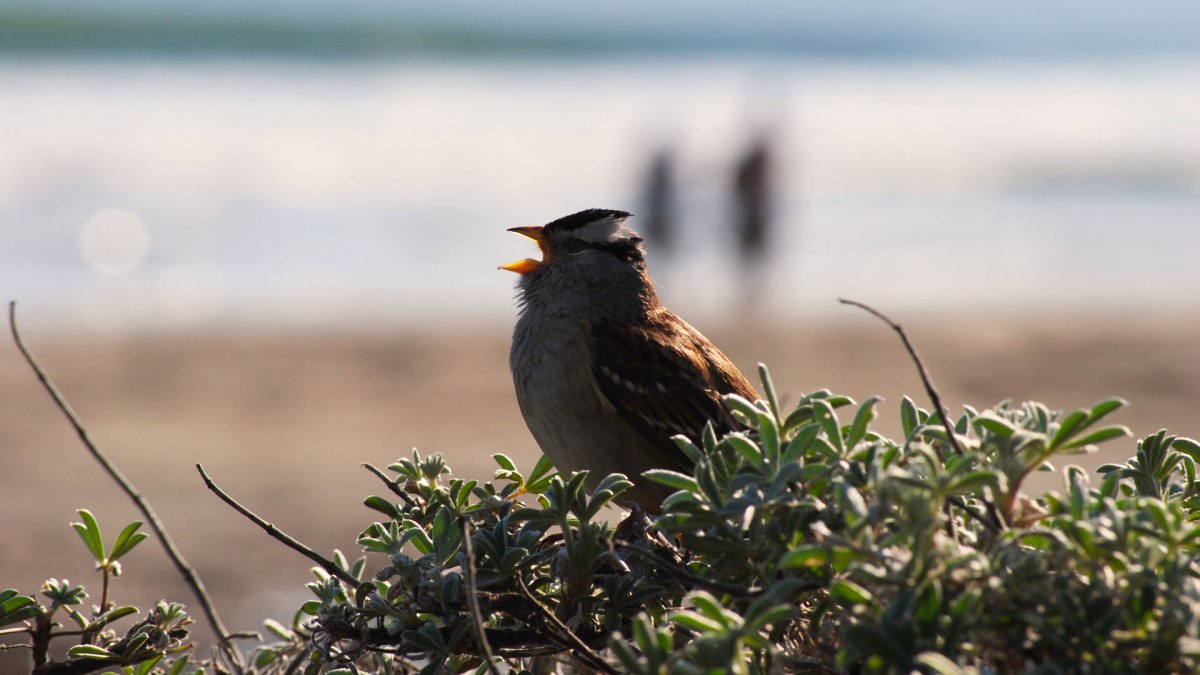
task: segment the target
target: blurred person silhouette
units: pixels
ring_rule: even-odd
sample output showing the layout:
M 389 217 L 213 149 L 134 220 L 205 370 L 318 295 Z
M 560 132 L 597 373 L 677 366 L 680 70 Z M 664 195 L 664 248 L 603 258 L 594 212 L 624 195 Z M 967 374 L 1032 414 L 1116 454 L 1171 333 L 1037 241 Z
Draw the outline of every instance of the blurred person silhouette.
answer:
M 773 162 L 771 140 L 767 133 L 760 132 L 754 136 L 736 165 L 733 182 L 734 212 L 734 227 L 741 271 L 742 294 L 746 309 L 753 309 L 755 301 L 760 295 L 758 287 L 763 278 L 762 263 L 771 235 L 771 198 Z
M 653 152 L 643 178 L 642 194 L 641 229 L 653 251 L 659 251 L 668 256 L 674 249 L 676 217 L 675 158 L 671 148 L 664 146 Z

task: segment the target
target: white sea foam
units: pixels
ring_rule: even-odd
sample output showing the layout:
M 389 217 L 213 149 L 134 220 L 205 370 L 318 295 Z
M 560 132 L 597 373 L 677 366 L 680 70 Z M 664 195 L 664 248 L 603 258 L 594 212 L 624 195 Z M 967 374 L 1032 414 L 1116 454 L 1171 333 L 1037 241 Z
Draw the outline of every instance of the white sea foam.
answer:
M 812 62 L 758 58 L 741 61 L 667 60 L 585 61 L 556 66 L 531 63 L 184 61 L 0 61 L 0 293 L 49 308 L 63 320 L 152 326 L 241 320 L 274 322 L 405 321 L 417 316 L 509 316 L 512 280 L 495 265 L 530 252 L 506 228 L 540 223 L 588 206 L 639 210 L 636 182 L 653 147 L 666 141 L 677 150 L 685 243 L 675 257 L 650 251 L 667 298 L 693 312 L 720 311 L 739 298 L 726 224 L 731 165 L 755 126 L 768 125 L 776 135 L 779 232 L 764 282 L 769 306 L 800 311 L 834 307 L 834 297 L 847 294 L 892 307 L 1020 306 L 1186 304 L 1200 303 L 1200 93 L 1197 62 L 952 65 Z M 97 273 L 80 254 L 79 233 L 90 217 L 107 208 L 139 214 L 151 243 L 139 265 L 117 278 Z

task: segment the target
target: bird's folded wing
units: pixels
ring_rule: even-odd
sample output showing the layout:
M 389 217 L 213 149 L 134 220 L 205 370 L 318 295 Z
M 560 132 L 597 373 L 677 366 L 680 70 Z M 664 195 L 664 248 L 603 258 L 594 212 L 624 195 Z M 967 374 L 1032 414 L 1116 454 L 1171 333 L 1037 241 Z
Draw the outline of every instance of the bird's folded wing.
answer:
M 754 391 L 730 362 L 701 335 L 676 318 L 671 322 L 652 323 L 647 326 L 632 326 L 609 321 L 597 322 L 592 331 L 593 373 L 599 392 L 621 417 L 663 453 L 664 467 L 689 472 L 693 464 L 671 439 L 677 433 L 699 442 L 707 421 L 712 420 L 718 432 L 732 430 L 736 426 L 719 397 L 724 393 L 738 393 L 753 398 Z

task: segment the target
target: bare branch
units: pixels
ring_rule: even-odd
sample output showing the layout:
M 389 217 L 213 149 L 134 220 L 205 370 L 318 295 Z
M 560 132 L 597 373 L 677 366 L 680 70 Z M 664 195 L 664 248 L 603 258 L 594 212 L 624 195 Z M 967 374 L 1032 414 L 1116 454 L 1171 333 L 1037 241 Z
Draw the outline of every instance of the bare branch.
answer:
M 524 657 L 541 656 L 559 653 L 567 649 L 552 640 L 548 641 L 544 629 L 524 628 L 486 628 L 488 642 L 499 656 Z M 352 640 L 360 642 L 372 651 L 385 651 L 384 647 L 404 644 L 403 634 L 393 634 L 380 627 L 364 629 L 342 619 L 335 618 L 331 620 L 327 617 L 320 625 L 321 632 L 336 640 Z M 609 630 L 581 630 L 576 633 L 588 644 L 604 644 L 611 634 Z M 418 653 L 417 649 L 409 647 L 395 650 L 385 650 L 389 653 L 409 654 Z M 450 639 L 449 630 L 444 628 L 440 631 L 444 639 Z M 521 601 L 521 607 L 527 607 L 523 596 L 512 594 Z
M 294 675 L 308 659 L 310 652 L 306 649 L 300 651 L 289 664 L 283 675 Z
M 407 505 L 412 506 L 414 503 L 411 498 L 395 481 L 390 478 L 382 471 L 370 463 L 363 463 L 362 466 L 382 481 L 388 488 L 392 492 L 403 500 Z
M 955 432 L 947 417 L 939 394 L 932 382 L 922 360 L 902 327 L 881 312 L 864 303 L 839 297 L 840 303 L 861 308 L 888 324 L 899 336 L 918 370 L 920 378 L 951 444 L 957 455 L 962 456 L 965 452 L 959 443 Z M 998 531 L 1004 527 L 992 501 L 985 498 L 984 503 L 993 522 L 986 523 L 991 531 Z M 977 514 L 960 505 L 974 519 Z M 953 528 L 953 519 L 949 519 L 949 526 Z M 978 518 L 979 522 L 985 522 Z
M 475 572 L 475 565 L 473 549 L 471 521 L 465 516 L 460 516 L 459 520 L 462 531 L 464 560 L 462 567 L 466 584 L 467 602 L 477 640 L 485 658 L 489 671 L 494 675 L 501 675 L 494 661 L 494 655 L 488 640 L 479 603 Z
M 960 497 L 950 497 L 949 503 L 962 510 L 970 518 L 981 524 L 994 533 L 1000 533 L 1004 528 L 995 507 L 990 500 L 981 499 L 990 516 L 990 520 L 985 518 L 967 505 L 965 501 Z
M 70 658 L 63 661 L 53 661 L 46 663 L 43 667 L 37 668 L 33 671 L 33 675 L 84 675 L 107 668 L 118 667 L 122 665 L 120 659 L 115 657 L 97 659 L 93 658 Z
M 898 334 L 910 356 L 917 368 L 920 378 L 946 432 L 950 443 L 957 455 L 963 455 L 964 451 L 958 441 L 952 426 L 947 417 L 939 394 L 931 381 L 923 362 L 904 330 L 901 326 L 879 311 L 869 305 L 849 299 L 839 298 L 840 303 L 858 307 L 870 313 L 886 323 Z
M 353 587 L 357 587 L 360 581 L 332 561 L 324 557 L 285 533 L 274 525 L 266 521 L 236 501 L 215 484 L 199 463 L 195 465 L 208 489 L 213 492 L 223 501 L 239 513 L 261 528 L 269 535 L 294 550 L 314 561 L 328 573 L 349 584 Z
M 201 605 L 210 626 L 219 639 L 223 649 L 232 661 L 237 671 L 243 670 L 244 664 L 240 652 L 230 644 L 230 634 L 220 617 L 214 604 L 198 574 L 185 559 L 178 549 L 148 502 L 123 474 L 92 441 L 88 432 L 75 412 L 44 371 L 36 359 L 25 345 L 19 333 L 16 317 L 16 301 L 9 301 L 9 321 L 12 337 L 19 351 L 57 407 L 67 419 L 83 444 L 94 458 L 134 503 L 149 523 L 172 562 Z
M 618 675 L 619 671 L 615 670 L 586 643 L 567 626 L 529 590 L 519 573 L 516 577 L 518 586 L 525 598 L 535 606 L 543 619 L 558 631 L 559 635 L 571 643 L 572 648 L 580 652 L 582 660 L 586 662 L 589 667 L 613 675 Z
M 685 567 L 667 559 L 640 545 L 628 542 L 614 540 L 613 545 L 617 548 L 626 550 L 660 566 L 661 570 L 681 580 L 709 590 L 739 598 L 755 598 L 763 594 L 763 588 L 746 588 L 724 583 L 693 573 Z M 814 583 L 813 590 L 820 586 Z

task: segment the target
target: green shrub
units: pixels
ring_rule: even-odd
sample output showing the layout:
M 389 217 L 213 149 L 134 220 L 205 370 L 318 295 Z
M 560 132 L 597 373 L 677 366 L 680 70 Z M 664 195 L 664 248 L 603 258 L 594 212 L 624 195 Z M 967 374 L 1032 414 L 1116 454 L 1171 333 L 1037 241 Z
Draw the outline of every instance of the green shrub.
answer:
M 80 509 L 81 522 L 71 523 L 96 562 L 96 569 L 102 574 L 102 589 L 99 602 L 87 617 L 76 608 L 89 596 L 84 586 L 52 578 L 46 581 L 41 588 L 42 601 L 13 589 L 0 590 L 0 629 L 19 623 L 21 628 L 0 630 L 0 634 L 18 632 L 29 634 L 34 674 L 43 675 L 68 675 L 118 667 L 127 675 L 147 675 L 152 672 L 166 672 L 177 675 L 188 666 L 188 657 L 184 653 L 191 649 L 187 627 L 192 621 L 181 604 L 161 601 L 141 620 L 119 633 L 111 626 L 122 619 L 140 614 L 134 606 L 118 606 L 109 601 L 110 581 L 121 574 L 120 558 L 132 551 L 147 535 L 138 531 L 143 523 L 135 521 L 123 528 L 110 547 L 106 547 L 98 521 L 87 509 Z M 77 642 L 68 649 L 64 661 L 50 660 L 51 640 L 65 637 Z M 66 631 L 55 619 L 61 610 L 75 627 Z M 167 670 L 156 668 L 165 657 L 170 665 Z
M 1160 433 L 1138 443 L 1138 456 L 1124 467 L 1105 466 L 1095 487 L 1077 466 L 1064 467 L 1065 491 L 1032 499 L 1021 495 L 1022 481 L 1062 456 L 1090 452 L 1096 443 L 1128 435 L 1123 427 L 1100 424 L 1124 403 L 1115 399 L 1064 414 L 1034 403 L 968 411 L 954 422 L 955 441 L 930 413 L 902 400 L 903 440 L 892 441 L 870 430 L 877 399 L 858 405 L 844 424 L 837 413 L 854 402 L 822 390 L 804 397 L 790 410 L 781 410 L 764 369 L 765 402 L 728 398 L 747 432 L 677 442 L 697 462 L 692 476 L 657 470 L 648 477 L 677 489 L 652 525 L 631 519 L 615 531 L 595 518 L 629 483 L 612 475 L 588 491 L 582 475 L 552 476 L 544 460 L 525 478 L 503 455 L 493 484 L 445 480 L 446 467 L 438 456 L 401 461 L 390 467 L 397 502 L 372 497 L 367 503 L 387 517 L 362 533 L 366 549 L 387 554 L 391 562 L 368 582 L 314 606 L 313 639 L 334 662 L 387 657 L 373 650 L 385 647 L 422 659 L 424 673 L 477 668 L 483 653 L 464 594 L 463 523 L 471 523 L 478 596 L 492 649 L 515 666 L 530 651 L 572 649 L 572 634 L 598 652 L 610 647 L 613 668 L 636 673 L 827 671 L 995 671 L 1132 672 L 1196 670 L 1198 653 L 1200 527 L 1192 527 L 1198 490 L 1194 472 L 1200 444 Z M 522 493 L 538 494 L 537 507 L 523 506 L 511 498 Z
M 1196 672 L 1200 667 L 1200 492 L 1196 477 L 1200 443 L 1161 432 L 1137 442 L 1136 458 L 1091 475 L 1076 466 L 1062 466 L 1063 490 L 1031 497 L 1020 490 L 1030 474 L 1129 433 L 1104 422 L 1125 403 L 1115 398 L 1063 414 L 1032 402 L 966 410 L 947 431 L 937 417 L 906 398 L 900 404 L 903 438 L 890 440 L 870 429 L 878 399 L 861 403 L 819 390 L 782 409 L 763 368 L 764 402 L 727 398 L 746 430 L 719 438 L 709 429 L 701 439 L 676 439 L 696 464 L 691 475 L 655 470 L 648 477 L 676 489 L 655 520 L 637 512 L 614 527 L 611 505 L 631 483 L 617 474 L 589 486 L 585 474 L 558 475 L 544 458 L 526 476 L 503 454 L 493 482 L 453 479 L 442 456 L 414 454 L 379 472 L 390 493 L 364 502 L 379 515 L 358 537 L 365 551 L 382 555 L 383 565 L 368 575 L 364 558 L 351 563 L 339 554 L 309 587 L 314 594 L 290 627 L 267 625 L 277 641 L 259 645 L 243 672 L 546 672 L 552 668 L 641 673 L 896 672 Z M 0 623 L 28 622 L 55 610 L 14 592 L 0 604 Z M 169 667 L 170 644 L 153 657 Z M 95 644 L 112 654 L 115 637 Z

